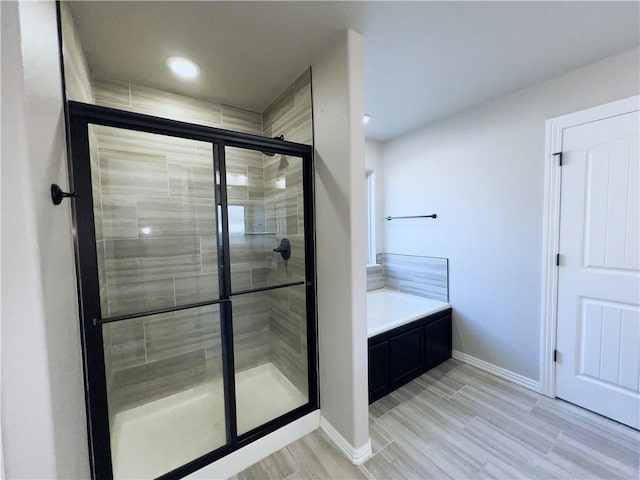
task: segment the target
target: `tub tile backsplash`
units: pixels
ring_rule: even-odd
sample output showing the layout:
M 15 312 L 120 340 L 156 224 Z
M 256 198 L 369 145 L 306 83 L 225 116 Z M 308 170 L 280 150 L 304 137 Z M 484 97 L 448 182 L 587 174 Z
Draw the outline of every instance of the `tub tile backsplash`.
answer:
M 373 266 L 367 266 L 367 291 L 370 291 L 384 288 L 384 284 L 383 269 L 381 265 L 377 265 Z
M 444 258 L 403 255 L 383 253 L 377 255 L 378 265 L 367 268 L 367 283 L 368 291 L 384 288 L 442 301 L 448 301 L 448 259 Z

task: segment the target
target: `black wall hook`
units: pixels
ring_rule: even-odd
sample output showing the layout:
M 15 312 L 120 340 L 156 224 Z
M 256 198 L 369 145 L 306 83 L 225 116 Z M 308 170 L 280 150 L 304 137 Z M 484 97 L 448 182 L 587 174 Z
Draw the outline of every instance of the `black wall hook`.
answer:
M 51 184 L 51 197 L 54 205 L 59 205 L 64 198 L 71 197 L 78 197 L 78 194 L 74 192 L 69 193 L 62 191 L 59 185 L 55 184 Z

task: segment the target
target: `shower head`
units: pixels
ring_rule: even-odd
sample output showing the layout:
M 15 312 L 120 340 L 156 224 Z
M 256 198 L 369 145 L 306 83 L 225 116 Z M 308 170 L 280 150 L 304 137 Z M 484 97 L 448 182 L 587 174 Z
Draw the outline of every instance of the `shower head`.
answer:
M 286 157 L 286 156 L 283 155 L 279 163 L 278 168 L 279 171 L 284 170 L 289 166 L 289 163 Z

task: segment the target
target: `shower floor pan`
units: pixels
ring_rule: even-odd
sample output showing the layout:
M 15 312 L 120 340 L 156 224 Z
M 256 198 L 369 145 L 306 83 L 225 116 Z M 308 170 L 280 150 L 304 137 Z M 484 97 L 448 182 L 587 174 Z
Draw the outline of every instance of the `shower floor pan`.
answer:
M 133 479 L 154 478 L 191 461 L 225 444 L 226 440 L 222 379 L 218 379 L 188 390 L 116 414 L 111 443 L 115 479 Z M 236 375 L 237 423 L 239 433 L 244 433 L 306 403 L 307 399 L 271 362 L 240 372 Z

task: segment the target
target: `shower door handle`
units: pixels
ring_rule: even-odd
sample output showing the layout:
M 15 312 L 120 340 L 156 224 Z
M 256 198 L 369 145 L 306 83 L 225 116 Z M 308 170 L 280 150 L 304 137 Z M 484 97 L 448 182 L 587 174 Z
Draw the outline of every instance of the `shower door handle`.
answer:
M 289 241 L 287 238 L 283 238 L 280 243 L 278 247 L 273 249 L 273 252 L 278 253 L 280 253 L 282 257 L 284 260 L 288 260 L 290 258 L 291 254 L 291 246 Z

